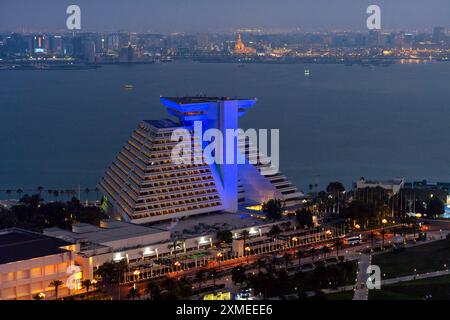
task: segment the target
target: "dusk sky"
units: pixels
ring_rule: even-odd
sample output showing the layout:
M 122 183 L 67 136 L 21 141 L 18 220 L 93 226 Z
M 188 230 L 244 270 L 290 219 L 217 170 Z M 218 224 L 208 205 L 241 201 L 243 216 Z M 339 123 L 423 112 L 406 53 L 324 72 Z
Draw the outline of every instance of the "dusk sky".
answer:
M 67 16 L 65 12 L 68 5 L 73 4 L 80 5 L 82 12 L 82 29 L 88 31 L 112 31 L 120 29 L 141 32 L 147 31 L 154 32 L 203 32 L 228 31 L 239 28 L 291 29 L 298 28 L 309 30 L 349 29 L 364 30 L 367 16 L 366 9 L 369 4 L 378 4 L 382 10 L 382 29 L 430 29 L 434 26 L 450 27 L 450 0 L 276 0 L 132 0 L 128 1 L 108 0 L 42 0 L 38 1 L 26 0 L 0 0 L 0 32 L 11 31 L 37 31 L 64 30 Z

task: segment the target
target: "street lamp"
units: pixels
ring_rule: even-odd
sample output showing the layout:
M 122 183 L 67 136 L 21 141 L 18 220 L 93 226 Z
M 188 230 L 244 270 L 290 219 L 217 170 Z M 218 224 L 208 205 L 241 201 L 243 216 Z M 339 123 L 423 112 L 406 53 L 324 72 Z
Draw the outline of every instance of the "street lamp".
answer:
M 174 265 L 176 269 L 177 281 L 179 278 L 179 268 L 181 265 L 182 264 L 178 261 L 177 260 L 174 264 Z
M 383 220 L 381 221 L 383 225 L 382 232 L 382 247 L 384 251 L 384 247 L 385 231 L 385 225 L 388 221 L 384 218 L 385 219 L 381 219 Z
M 216 256 L 217 256 L 218 264 L 220 269 L 220 263 L 223 256 L 222 252 L 218 252 Z
M 295 247 L 297 244 L 298 238 L 294 236 L 293 238 L 292 236 L 292 242 L 293 240 Z
M 249 261 L 249 257 L 251 249 L 248 245 L 246 248 L 245 246 L 245 249 L 247 257 L 247 265 Z

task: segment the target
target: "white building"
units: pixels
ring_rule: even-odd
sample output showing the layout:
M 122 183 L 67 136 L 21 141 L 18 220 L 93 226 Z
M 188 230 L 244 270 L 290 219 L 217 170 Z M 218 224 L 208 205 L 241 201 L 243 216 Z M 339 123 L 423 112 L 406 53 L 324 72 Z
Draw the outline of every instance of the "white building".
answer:
M 55 288 L 51 286 L 52 281 L 58 280 L 63 283 L 58 289 L 58 297 L 63 297 L 74 293 L 77 288 L 72 289 L 67 286 L 69 277 L 73 276 L 75 281 L 81 279 L 81 274 L 73 272 L 68 268 L 75 265 L 75 253 L 77 246 L 73 243 L 24 230 L 16 228 L 12 229 L 0 230 L 0 300 L 28 300 L 39 294 L 47 299 L 55 299 Z
M 392 194 L 396 194 L 403 188 L 404 184 L 404 178 L 397 178 L 389 180 L 366 180 L 366 179 L 362 177 L 356 183 L 357 190 L 358 189 L 371 188 L 380 187 L 388 191 Z

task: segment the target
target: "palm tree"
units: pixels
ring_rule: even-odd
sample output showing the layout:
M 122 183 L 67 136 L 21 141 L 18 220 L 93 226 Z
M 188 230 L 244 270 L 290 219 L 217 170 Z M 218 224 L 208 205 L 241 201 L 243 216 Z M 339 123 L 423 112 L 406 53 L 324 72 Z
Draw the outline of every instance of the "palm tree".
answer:
M 51 201 L 53 194 L 53 190 L 49 189 L 48 188 L 47 192 L 50 198 Z
M 331 250 L 328 246 L 324 246 L 322 249 L 322 253 L 324 254 L 324 259 L 326 259 L 327 254 L 331 252 Z
M 201 288 L 202 284 L 203 280 L 204 282 L 205 270 L 201 269 L 196 273 L 195 278 L 198 281 L 199 285 L 199 290 L 201 293 L 202 286 Z
M 160 290 L 160 289 L 157 283 L 153 281 L 152 281 L 148 283 L 146 290 L 149 295 L 150 295 L 150 300 L 154 300 L 155 298 L 155 297 Z
M 244 241 L 243 245 L 245 249 L 246 243 L 247 238 L 248 240 L 249 234 L 250 234 L 248 230 L 243 230 L 241 233 L 241 237 L 242 237 Z
M 381 230 L 382 240 L 382 248 L 384 248 L 385 236 L 385 235 L 387 232 L 384 228 Z
M 316 248 L 312 248 L 310 251 L 311 256 L 312 260 L 313 263 L 315 258 L 315 257 L 317 254 L 317 250 Z
M 284 203 L 279 199 L 271 199 L 266 202 L 262 204 L 262 211 L 267 215 L 265 216 L 269 219 L 277 220 L 281 218 L 282 216 L 283 211 L 284 207 Z
M 88 204 L 89 194 L 91 191 L 89 188 L 85 188 L 84 191 L 86 195 L 86 205 Z
M 289 264 L 291 260 L 291 255 L 288 253 L 284 254 L 285 269 L 287 269 Z
M 130 288 L 128 292 L 127 297 L 129 299 L 135 300 L 135 298 L 139 298 L 140 297 L 140 293 L 139 293 L 138 289 L 133 286 L 133 287 Z
M 7 200 L 9 201 L 10 200 L 10 196 L 12 192 L 13 191 L 9 189 L 5 191 L 7 195 Z
M 21 195 L 23 192 L 23 190 L 19 188 L 16 192 L 18 194 L 19 198 L 20 201 Z
M 258 274 L 261 274 L 261 268 L 264 267 L 265 267 L 265 260 L 260 258 L 257 260 Z
M 82 285 L 86 290 L 86 296 L 88 296 L 89 292 L 89 290 L 92 284 L 91 280 L 87 279 L 86 279 L 82 281 Z
M 57 301 L 58 297 L 58 293 L 59 287 L 63 285 L 63 282 L 60 280 L 54 280 L 50 283 L 50 287 L 53 287 L 55 291 L 55 298 Z
M 96 194 L 96 201 L 98 204 L 99 200 L 99 193 L 100 191 L 98 187 L 95 187 L 94 191 Z
M 55 201 L 58 201 L 59 193 L 59 191 L 57 190 L 53 190 L 53 194 L 55 198 Z
M 44 189 L 44 187 L 42 186 L 38 186 L 37 189 L 38 192 L 40 196 L 41 196 Z

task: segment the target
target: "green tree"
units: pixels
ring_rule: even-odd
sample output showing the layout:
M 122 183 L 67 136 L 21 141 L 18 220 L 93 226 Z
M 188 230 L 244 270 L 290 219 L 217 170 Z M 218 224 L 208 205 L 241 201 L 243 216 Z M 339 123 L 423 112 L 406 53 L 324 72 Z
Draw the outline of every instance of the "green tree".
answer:
M 345 188 L 341 182 L 335 181 L 329 183 L 326 189 L 327 192 L 333 194 L 341 193 L 345 191 Z
M 272 226 L 268 233 L 269 236 L 274 237 L 278 236 L 282 231 L 280 227 L 277 225 L 273 225 L 275 226 Z
M 133 286 L 129 289 L 129 290 L 127 294 L 127 299 L 130 299 L 135 300 L 136 298 L 140 298 L 140 294 L 138 290 L 138 289 Z
M 300 227 L 303 227 L 310 228 L 314 226 L 313 217 L 313 215 L 311 211 L 305 208 L 301 208 L 303 209 L 298 209 L 296 212 L 296 218 L 298 223 Z
M 426 214 L 431 217 L 436 217 L 440 215 L 444 214 L 445 210 L 444 207 L 444 203 L 440 199 L 436 197 L 432 197 L 427 203 Z
M 322 254 L 323 254 L 325 259 L 326 259 L 327 255 L 328 254 L 332 251 L 331 250 L 328 246 L 323 246 L 321 250 Z
M 229 244 L 231 243 L 233 239 L 232 238 L 232 232 L 228 230 L 221 230 L 217 232 L 217 240 L 221 243 L 225 243 Z
M 232 268 L 231 272 L 232 278 L 232 280 L 234 284 L 241 284 L 246 280 L 246 276 L 245 269 L 243 266 L 238 266 L 233 268 Z

